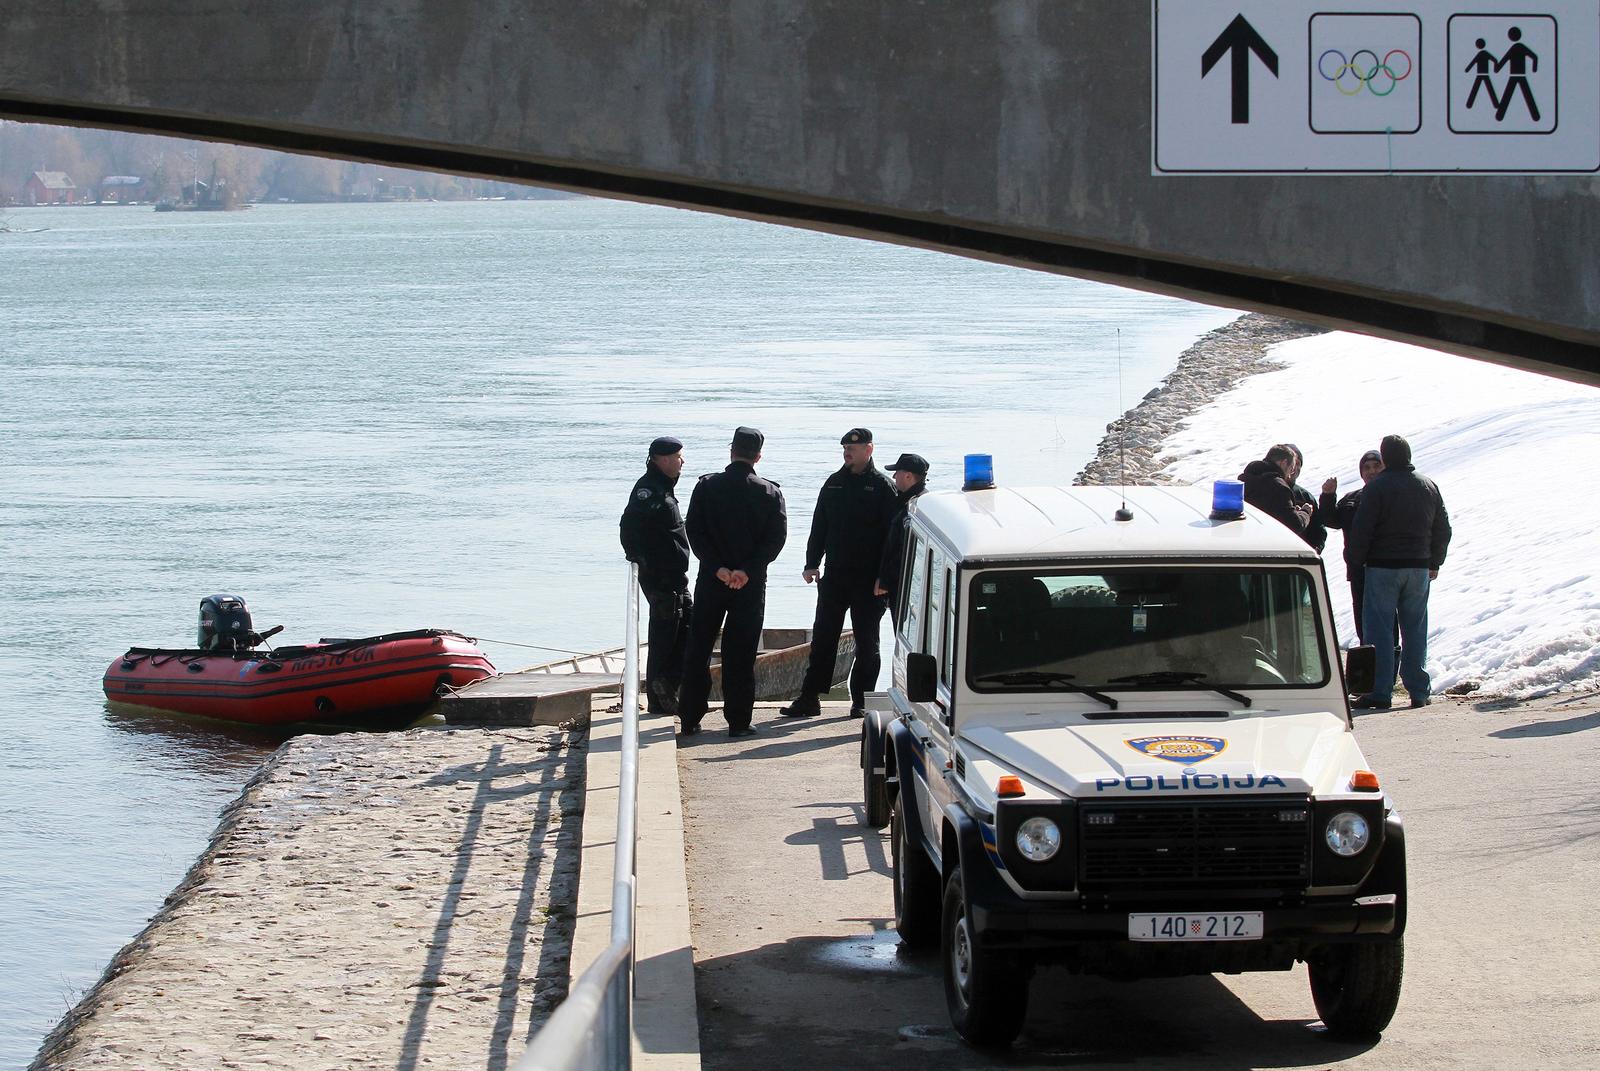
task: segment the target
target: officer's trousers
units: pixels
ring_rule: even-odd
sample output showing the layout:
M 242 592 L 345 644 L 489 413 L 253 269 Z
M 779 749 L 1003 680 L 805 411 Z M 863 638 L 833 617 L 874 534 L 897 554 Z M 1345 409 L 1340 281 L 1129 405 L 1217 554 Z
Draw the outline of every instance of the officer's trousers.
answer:
M 673 714 L 677 696 L 682 681 L 684 659 L 687 648 L 693 603 L 687 590 L 640 588 L 649 605 L 648 646 L 646 673 L 646 691 L 649 713 Z
M 684 726 L 697 726 L 706 713 L 710 686 L 709 663 L 720 628 L 722 635 L 721 652 L 723 712 L 730 729 L 747 727 L 751 724 L 755 691 L 754 669 L 763 624 L 765 601 L 765 578 L 754 579 L 736 592 L 711 574 L 699 576 L 696 583 L 688 649 L 684 665 L 684 676 L 679 698 L 679 716 Z
M 865 692 L 875 686 L 880 669 L 879 630 L 886 603 L 884 599 L 873 594 L 877 578 L 871 575 L 858 576 L 831 572 L 818 580 L 818 601 L 813 625 L 809 666 L 802 689 L 805 694 L 820 695 L 830 691 L 845 614 L 849 612 L 855 643 L 855 659 L 849 682 L 852 707 L 863 707 Z

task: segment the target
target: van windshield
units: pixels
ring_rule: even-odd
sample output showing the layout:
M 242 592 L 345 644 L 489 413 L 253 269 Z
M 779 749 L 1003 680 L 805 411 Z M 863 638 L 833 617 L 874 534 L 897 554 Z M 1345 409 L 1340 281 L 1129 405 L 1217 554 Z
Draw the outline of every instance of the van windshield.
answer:
M 1311 574 L 1301 570 L 1226 566 L 1152 569 L 1136 567 L 1080 572 L 1053 570 L 987 570 L 973 574 L 968 588 L 967 683 L 977 691 L 1046 691 L 1042 675 L 1066 676 L 1079 689 L 1301 687 L 1325 685 L 1329 672 Z

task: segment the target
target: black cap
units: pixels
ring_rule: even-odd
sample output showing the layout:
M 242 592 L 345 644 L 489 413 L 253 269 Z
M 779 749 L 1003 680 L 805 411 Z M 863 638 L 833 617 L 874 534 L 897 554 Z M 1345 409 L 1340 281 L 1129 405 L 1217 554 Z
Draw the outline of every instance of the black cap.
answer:
M 840 440 L 840 445 L 865 444 L 871 444 L 873 440 L 872 432 L 868 429 L 858 427 L 850 430 Z
M 745 455 L 759 454 L 764 446 L 764 434 L 756 429 L 742 426 L 735 429 L 731 445 L 736 450 Z
M 902 453 L 894 463 L 886 466 L 886 471 L 909 471 L 920 477 L 926 476 L 929 468 L 928 462 L 922 456 L 912 453 Z
M 661 436 L 652 441 L 649 448 L 649 455 L 652 457 L 675 454 L 681 452 L 683 444 L 678 438 L 670 436 Z

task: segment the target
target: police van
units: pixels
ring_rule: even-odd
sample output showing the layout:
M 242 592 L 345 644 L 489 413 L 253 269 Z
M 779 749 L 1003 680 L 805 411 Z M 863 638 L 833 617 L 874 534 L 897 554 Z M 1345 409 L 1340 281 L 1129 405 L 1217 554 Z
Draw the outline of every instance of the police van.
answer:
M 1032 968 L 1046 963 L 1114 979 L 1287 969 L 1307 963 L 1314 1007 L 1334 1035 L 1372 1037 L 1389 1024 L 1400 994 L 1405 920 L 1404 838 L 1400 816 L 1355 741 L 1321 559 L 1279 522 L 1243 507 L 1241 484 L 1220 480 L 1216 488 L 994 487 L 983 455 L 968 458 L 967 490 L 920 495 L 910 513 L 890 691 L 870 699 L 861 745 L 867 824 L 890 830 L 896 924 L 903 943 L 939 949 L 948 1008 L 957 1032 L 974 1045 L 1008 1045 L 1023 1028 Z

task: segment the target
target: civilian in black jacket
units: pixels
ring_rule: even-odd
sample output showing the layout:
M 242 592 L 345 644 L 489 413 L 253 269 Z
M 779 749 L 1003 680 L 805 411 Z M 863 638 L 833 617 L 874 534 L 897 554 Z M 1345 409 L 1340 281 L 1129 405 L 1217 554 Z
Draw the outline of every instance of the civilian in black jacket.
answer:
M 1295 503 L 1290 479 L 1296 453 L 1289 445 L 1279 444 L 1270 448 L 1264 459 L 1251 462 L 1238 477 L 1244 484 L 1244 499 L 1247 504 L 1274 518 L 1303 539 L 1315 506 Z
M 639 566 L 639 586 L 649 606 L 648 645 L 646 676 L 647 709 L 650 714 L 675 715 L 692 609 L 687 578 L 690 555 L 689 541 L 674 490 L 684 465 L 681 440 L 663 435 L 651 443 L 645 472 L 634 485 L 620 521 L 620 537 L 627 559 Z
M 1369 449 L 1359 460 L 1359 473 L 1363 485 L 1336 500 L 1338 477 L 1329 477 L 1322 485 L 1315 519 L 1326 528 L 1347 531 L 1352 524 L 1365 486 L 1384 469 L 1379 451 Z M 1363 617 L 1364 567 L 1350 561 L 1348 542 L 1344 554 L 1351 593 L 1354 622 L 1359 642 L 1366 643 Z
M 697 733 L 706 711 L 710 684 L 708 665 L 720 629 L 722 633 L 721 665 L 725 715 L 731 738 L 753 734 L 754 672 L 764 614 L 767 571 L 787 540 L 786 506 L 779 484 L 759 477 L 753 468 L 760 459 L 765 437 L 755 428 L 740 427 L 735 431 L 730 450 L 730 463 L 723 472 L 701 476 L 692 494 L 686 524 L 689 541 L 699 561 L 692 626 L 679 702 L 680 734 Z
M 1415 708 L 1430 703 L 1431 679 L 1424 669 L 1427 650 L 1427 603 L 1431 584 L 1445 560 L 1452 532 L 1441 493 L 1434 482 L 1414 471 L 1409 444 L 1400 435 L 1389 435 L 1379 445 L 1385 470 L 1365 487 L 1347 536 L 1348 560 L 1365 568 L 1363 615 L 1366 636 L 1381 637 L 1393 616 L 1398 614 L 1401 642 L 1400 675 Z M 1376 641 L 1375 691 L 1359 698 L 1353 705 L 1361 709 L 1388 709 L 1395 676 L 1394 653 L 1391 645 Z
M 892 621 L 898 626 L 899 614 L 898 600 L 901 587 L 905 538 L 910 503 L 925 491 L 928 462 L 918 454 L 902 453 L 896 462 L 886 467 L 886 471 L 893 473 L 893 480 L 897 493 L 897 510 L 891 519 L 874 593 L 886 599 Z
M 885 541 L 897 506 L 894 486 L 872 461 L 873 443 L 870 429 L 854 427 L 841 438 L 844 465 L 828 477 L 820 491 L 813 516 L 802 576 L 806 582 L 819 584 L 807 674 L 796 699 L 779 713 L 786 717 L 805 717 L 820 714 L 819 696 L 830 690 L 845 613 L 849 613 L 855 641 L 855 659 L 849 680 L 852 716 L 863 716 L 865 689 L 875 686 L 880 666 L 879 633 L 885 602 L 875 592 Z M 819 568 L 826 558 L 826 575 Z
M 1311 516 L 1302 535 L 1306 542 L 1321 554 L 1328 539 L 1326 528 L 1318 518 L 1316 512 L 1317 498 L 1297 482 L 1305 464 L 1303 454 L 1295 444 L 1283 444 L 1294 453 L 1294 462 L 1288 478 L 1294 503 L 1298 507 L 1304 505 L 1312 507 Z

